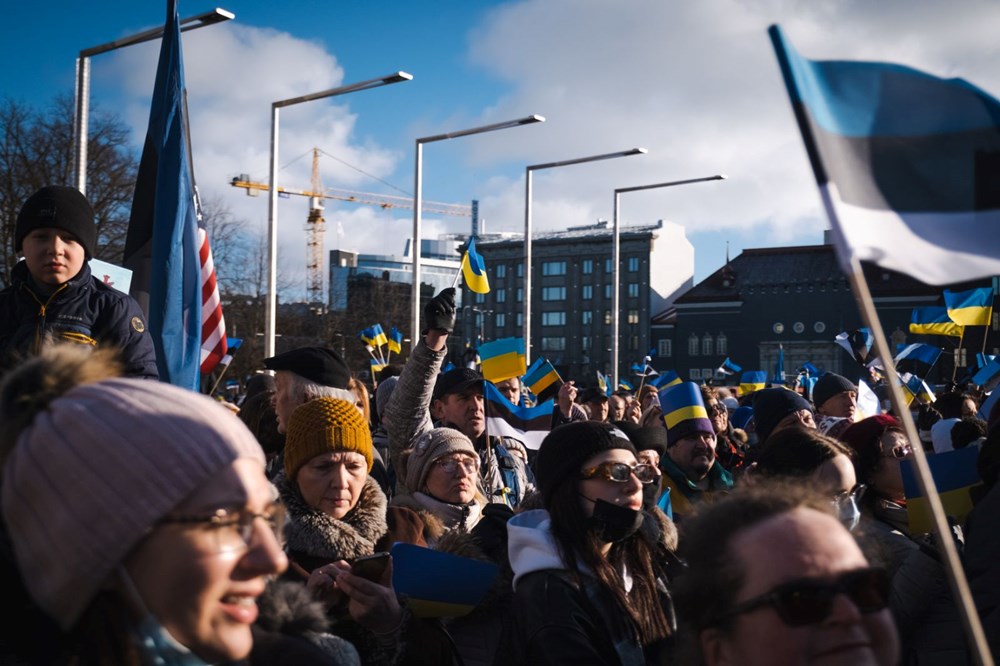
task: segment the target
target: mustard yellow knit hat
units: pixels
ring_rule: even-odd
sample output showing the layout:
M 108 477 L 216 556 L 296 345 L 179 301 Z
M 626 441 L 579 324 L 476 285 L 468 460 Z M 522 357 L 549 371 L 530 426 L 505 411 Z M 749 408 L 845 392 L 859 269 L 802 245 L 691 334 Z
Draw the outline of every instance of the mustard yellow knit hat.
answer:
M 322 453 L 338 451 L 354 451 L 364 456 L 370 473 L 373 463 L 373 445 L 369 427 L 354 404 L 337 398 L 319 397 L 302 404 L 293 411 L 287 427 L 284 454 L 285 473 L 289 479 L 294 479 L 300 468 L 312 458 Z

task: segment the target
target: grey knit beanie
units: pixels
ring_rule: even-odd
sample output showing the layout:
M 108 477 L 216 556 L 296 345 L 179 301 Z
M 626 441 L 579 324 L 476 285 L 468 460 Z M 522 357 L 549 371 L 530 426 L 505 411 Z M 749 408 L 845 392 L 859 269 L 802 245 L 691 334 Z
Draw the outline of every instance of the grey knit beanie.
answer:
M 470 439 L 461 432 L 453 428 L 441 427 L 432 429 L 417 437 L 405 462 L 405 484 L 410 493 L 421 491 L 430 472 L 431 467 L 436 460 L 446 455 L 459 452 L 466 453 L 478 459 L 478 455 Z

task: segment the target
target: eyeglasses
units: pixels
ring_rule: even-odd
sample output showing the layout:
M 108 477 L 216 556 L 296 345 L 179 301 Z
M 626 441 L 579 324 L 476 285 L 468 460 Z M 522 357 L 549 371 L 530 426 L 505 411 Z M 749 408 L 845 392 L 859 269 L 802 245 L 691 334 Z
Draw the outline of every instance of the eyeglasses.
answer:
M 706 411 L 710 414 L 715 414 L 728 413 L 727 407 L 723 404 L 719 403 L 715 403 L 715 404 L 707 406 Z
M 197 516 L 189 515 L 167 516 L 157 521 L 157 525 L 174 524 L 193 526 L 202 526 L 211 537 L 211 546 L 216 553 L 232 552 L 248 548 L 253 541 L 255 520 L 259 518 L 265 521 L 279 544 L 283 544 L 283 528 L 285 523 L 286 513 L 284 506 L 278 502 L 274 502 L 262 513 L 255 513 L 244 511 L 233 512 L 225 509 L 219 509 L 211 515 Z
M 883 610 L 888 606 L 889 590 L 889 578 L 885 569 L 873 567 L 846 572 L 832 582 L 810 579 L 792 581 L 778 586 L 768 593 L 739 604 L 716 621 L 720 623 L 734 616 L 750 612 L 764 606 L 772 606 L 783 622 L 788 626 L 795 627 L 820 623 L 830 615 L 836 595 L 845 594 L 861 613 L 867 614 Z
M 901 444 L 895 446 L 887 452 L 883 452 L 883 457 L 889 457 L 901 460 L 906 458 L 913 453 L 913 448 L 908 444 Z
M 642 484 L 650 484 L 660 478 L 656 468 L 649 464 L 638 464 L 634 466 L 618 462 L 604 462 L 599 465 L 583 470 L 581 474 L 582 479 L 591 479 L 597 477 L 607 480 L 620 483 L 628 482 L 633 473 Z
M 459 466 L 468 474 L 473 474 L 477 473 L 479 466 L 479 461 L 470 457 L 462 458 L 441 458 L 435 461 L 435 465 L 439 467 L 447 474 L 454 474 Z

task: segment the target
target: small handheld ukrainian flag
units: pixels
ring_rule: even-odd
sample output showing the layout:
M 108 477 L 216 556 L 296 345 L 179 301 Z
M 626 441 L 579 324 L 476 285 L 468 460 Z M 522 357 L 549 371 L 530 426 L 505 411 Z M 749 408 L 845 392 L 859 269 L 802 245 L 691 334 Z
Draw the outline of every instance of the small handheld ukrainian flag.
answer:
M 472 291 L 476 293 L 485 294 L 490 292 L 490 288 L 483 259 L 476 250 L 475 245 L 475 238 L 471 238 L 461 263 L 461 267 L 466 286 Z
M 954 337 L 963 337 L 963 326 L 954 322 L 949 316 L 947 308 L 939 306 L 915 307 L 911 314 L 911 322 L 909 326 L 909 332 L 916 334 L 935 335 L 942 335 Z
M 755 391 L 764 389 L 767 381 L 767 372 L 762 370 L 757 371 L 748 371 L 743 373 L 741 379 L 740 387 L 742 396 Z
M 949 318 L 955 323 L 967 326 L 988 326 L 991 322 L 992 303 L 994 295 L 992 287 L 986 287 L 960 292 L 955 292 L 945 289 L 943 293 Z
M 388 339 L 388 348 L 390 352 L 400 354 L 402 349 L 403 334 L 396 327 L 392 327 Z

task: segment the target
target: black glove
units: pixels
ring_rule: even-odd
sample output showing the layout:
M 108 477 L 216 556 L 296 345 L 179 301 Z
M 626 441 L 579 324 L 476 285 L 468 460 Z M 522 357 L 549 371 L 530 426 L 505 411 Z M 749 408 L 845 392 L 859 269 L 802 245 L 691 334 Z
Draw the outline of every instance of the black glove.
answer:
M 918 430 L 925 431 L 930 430 L 935 423 L 942 418 L 940 413 L 932 407 L 926 404 L 921 403 L 918 408 L 918 416 L 915 423 Z
M 456 309 L 455 300 L 456 290 L 452 286 L 443 290 L 427 303 L 424 308 L 424 329 L 420 334 L 425 334 L 430 330 L 442 331 L 448 334 L 453 333 L 456 317 Z

